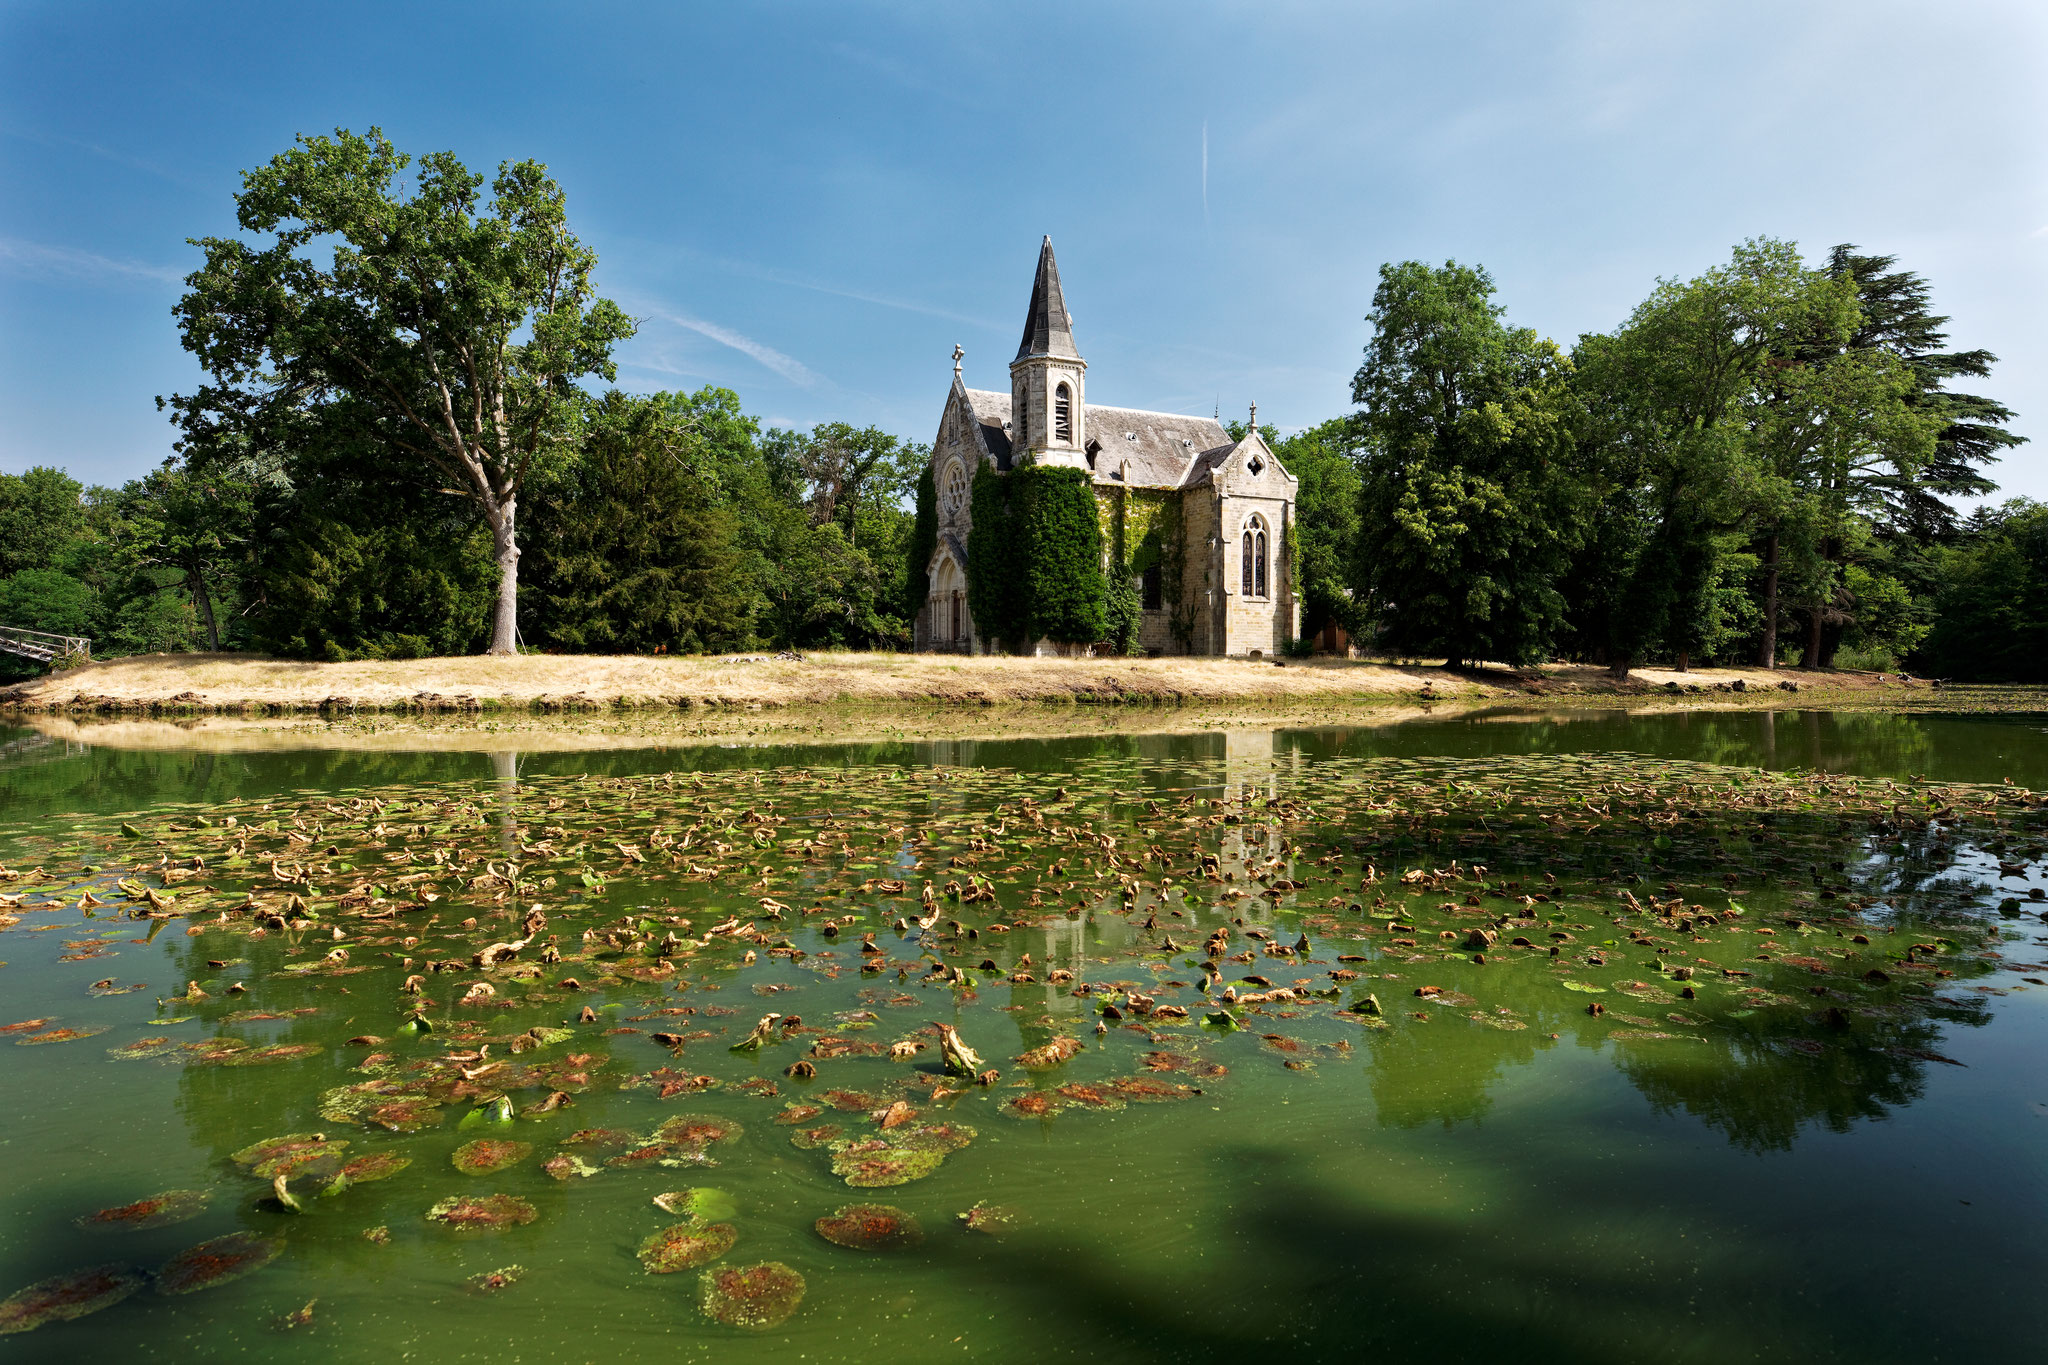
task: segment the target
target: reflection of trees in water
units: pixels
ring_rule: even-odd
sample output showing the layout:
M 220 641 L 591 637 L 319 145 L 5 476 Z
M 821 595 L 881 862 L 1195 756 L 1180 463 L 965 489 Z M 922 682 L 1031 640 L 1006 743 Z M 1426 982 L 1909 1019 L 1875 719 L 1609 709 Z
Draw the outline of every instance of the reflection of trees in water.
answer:
M 1367 1032 L 1357 1045 L 1371 1058 L 1365 1074 L 1379 1122 L 1390 1127 L 1412 1128 L 1434 1123 L 1446 1128 L 1482 1119 L 1492 1104 L 1491 1089 L 1513 1069 L 1531 1063 L 1539 1051 L 1553 1046 L 1547 1032 L 1534 1028 L 1504 1033 L 1474 1025 L 1451 1009 L 1432 1010 L 1429 1023 L 1404 1018 L 1393 1028 Z M 1386 1009 L 1399 1012 L 1421 1002 L 1389 995 L 1382 998 Z
M 1723 1028 L 1704 1034 L 1700 1042 L 1671 1041 L 1630 1044 L 1617 1049 L 1616 1066 L 1660 1113 L 1684 1112 L 1723 1134 L 1732 1144 L 1750 1151 L 1789 1150 L 1800 1133 L 1811 1126 L 1843 1134 L 1858 1120 L 1875 1120 L 1922 1097 L 1929 1062 L 1909 1053 L 1939 1051 L 1940 1029 L 1922 1006 L 1904 1003 L 1896 1016 L 1873 1018 L 1856 1012 L 1846 1033 L 1832 1036 L 1825 1024 L 1795 1020 L 1741 1032 Z M 1977 1006 L 1963 1021 L 1978 1026 L 1989 1022 L 1989 1014 Z M 1789 1045 L 1794 1039 L 1821 1046 L 1815 1055 Z

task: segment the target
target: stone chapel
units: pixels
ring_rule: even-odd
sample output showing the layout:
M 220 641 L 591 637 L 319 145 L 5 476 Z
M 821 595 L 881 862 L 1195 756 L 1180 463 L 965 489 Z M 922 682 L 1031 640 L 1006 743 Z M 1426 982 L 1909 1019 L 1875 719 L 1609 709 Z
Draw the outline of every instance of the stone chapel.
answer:
M 983 653 L 990 647 L 973 622 L 966 595 L 973 478 L 984 464 L 1003 474 L 1031 461 L 1087 469 L 1105 527 L 1120 510 L 1141 604 L 1139 643 L 1150 654 L 1275 657 L 1299 629 L 1299 607 L 1289 564 L 1297 484 L 1257 433 L 1255 407 L 1249 435 L 1235 442 L 1216 419 L 1096 405 L 1086 398 L 1087 367 L 1075 341 L 1049 236 L 1043 241 L 1020 346 L 1011 364 L 1008 392 L 969 389 L 963 380 L 961 348 L 930 460 L 938 521 L 937 545 L 927 566 L 930 592 L 913 628 L 917 650 Z M 1042 641 L 1039 653 L 1074 652 Z

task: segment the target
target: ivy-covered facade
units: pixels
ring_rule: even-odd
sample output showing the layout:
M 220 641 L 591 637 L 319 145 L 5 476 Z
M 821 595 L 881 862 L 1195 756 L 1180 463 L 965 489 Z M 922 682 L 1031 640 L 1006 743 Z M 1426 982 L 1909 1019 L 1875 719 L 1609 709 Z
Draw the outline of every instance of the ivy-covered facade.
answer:
M 918 650 L 1082 655 L 1112 653 L 1270 657 L 1279 653 L 1299 629 L 1299 602 L 1290 555 L 1297 483 L 1251 426 L 1247 437 L 1235 442 L 1215 419 L 1095 405 L 1086 401 L 1086 363 L 1076 348 L 1049 237 L 1042 246 L 1024 332 L 1005 393 L 967 388 L 959 350 L 929 469 L 920 486 L 920 523 L 936 527 L 922 571 L 926 596 L 914 622 Z

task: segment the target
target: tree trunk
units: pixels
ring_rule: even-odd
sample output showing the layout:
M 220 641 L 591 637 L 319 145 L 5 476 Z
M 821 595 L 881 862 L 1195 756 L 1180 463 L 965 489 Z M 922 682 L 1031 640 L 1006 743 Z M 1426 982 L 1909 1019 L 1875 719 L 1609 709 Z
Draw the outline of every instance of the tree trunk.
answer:
M 1626 681 L 1630 676 L 1632 664 L 1628 656 L 1619 656 L 1608 667 L 1608 673 L 1611 678 L 1617 681 Z
M 1675 671 L 1682 673 L 1689 672 L 1690 655 L 1688 650 L 1681 649 L 1676 652 Z
M 1765 565 L 1764 603 L 1762 630 L 1757 662 L 1758 668 L 1775 669 L 1780 561 L 1779 557 L 1780 535 L 1775 530 L 1768 535 Z
M 492 639 L 487 653 L 494 655 L 512 655 L 517 653 L 517 633 L 516 614 L 519 552 L 515 538 L 516 500 L 508 499 L 490 519 L 494 540 L 495 557 L 500 573 L 495 609 Z
M 219 652 L 219 631 L 208 588 L 202 568 L 195 560 L 186 564 L 186 585 L 193 598 L 206 632 L 210 652 Z
M 1809 610 L 1802 662 L 1800 666 L 1803 670 L 1813 670 L 1821 667 L 1823 620 L 1823 608 L 1817 605 Z

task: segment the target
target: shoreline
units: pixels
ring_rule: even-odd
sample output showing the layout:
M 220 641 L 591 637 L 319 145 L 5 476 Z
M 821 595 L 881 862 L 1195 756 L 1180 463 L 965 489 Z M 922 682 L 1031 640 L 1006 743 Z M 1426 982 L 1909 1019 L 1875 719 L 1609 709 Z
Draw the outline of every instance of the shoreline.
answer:
M 681 657 L 533 655 L 315 664 L 243 655 L 145 655 L 67 669 L 0 690 L 0 715 L 173 716 L 533 715 L 651 711 L 701 715 L 811 707 L 898 707 L 967 711 L 1005 705 L 1107 708 L 1421 704 L 1434 702 L 1695 699 L 1704 704 L 1749 706 L 1796 699 L 1922 704 L 1950 690 L 1930 682 L 1875 674 L 1763 669 L 1637 670 L 1623 681 L 1594 666 L 1464 669 L 1320 658 L 1297 660 L 1150 658 L 1058 659 L 889 654 Z

